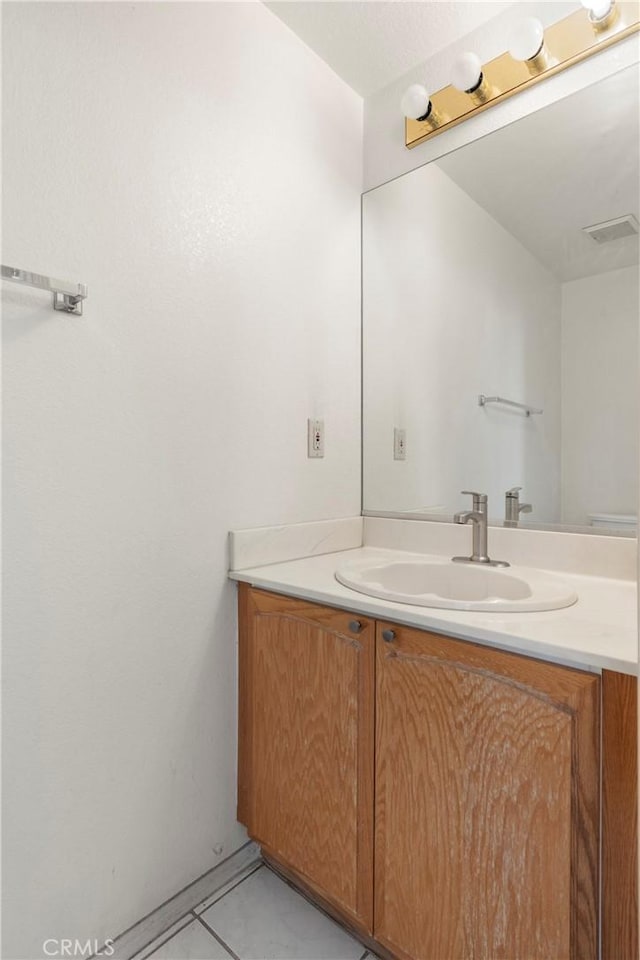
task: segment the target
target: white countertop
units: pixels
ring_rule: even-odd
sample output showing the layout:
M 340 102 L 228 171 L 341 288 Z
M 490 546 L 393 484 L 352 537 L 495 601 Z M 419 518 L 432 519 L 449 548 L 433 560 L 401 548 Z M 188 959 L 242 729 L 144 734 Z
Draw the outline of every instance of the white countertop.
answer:
M 334 576 L 335 569 L 347 559 L 402 559 L 406 552 L 375 547 L 362 547 L 343 551 L 229 572 L 231 578 L 267 590 L 345 609 L 380 619 L 394 621 L 552 661 L 595 671 L 606 669 L 634 675 L 638 672 L 636 585 L 634 581 L 555 572 L 580 598 L 572 607 L 546 612 L 524 613 L 484 613 L 429 608 L 377 599 L 355 591 L 337 582 Z

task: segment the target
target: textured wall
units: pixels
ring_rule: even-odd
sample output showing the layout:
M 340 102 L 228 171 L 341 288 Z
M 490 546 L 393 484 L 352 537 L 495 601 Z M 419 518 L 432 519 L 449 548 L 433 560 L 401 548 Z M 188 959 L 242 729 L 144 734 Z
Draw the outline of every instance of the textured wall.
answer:
M 4 659 L 4 958 L 39 958 L 44 937 L 105 937 L 115 935 L 238 846 L 244 837 L 235 820 L 235 589 L 225 581 L 228 528 L 334 517 L 359 513 L 359 195 L 361 187 L 361 100 L 260 3 L 12 3 L 4 5 L 4 263 L 89 283 L 83 320 L 52 312 L 46 295 L 3 283 L 5 350 L 5 552 L 7 563 Z M 326 459 L 306 460 L 306 419 L 308 415 L 326 418 Z
M 366 97 L 392 82 L 409 68 L 429 58 L 451 42 L 468 33 L 506 9 L 514 0 L 456 0 L 445 2 L 405 2 L 400 4 L 392 0 L 376 0 L 372 2 L 323 2 L 319 0 L 276 0 L 265 4 L 303 39 L 355 90 Z

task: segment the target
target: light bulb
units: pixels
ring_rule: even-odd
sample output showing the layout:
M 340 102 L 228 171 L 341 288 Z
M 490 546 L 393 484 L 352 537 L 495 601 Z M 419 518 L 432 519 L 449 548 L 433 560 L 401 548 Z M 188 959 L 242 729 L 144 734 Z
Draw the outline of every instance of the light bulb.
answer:
M 476 89 L 480 84 L 482 80 L 482 65 L 478 56 L 470 51 L 461 55 L 455 62 L 452 67 L 451 80 L 453 86 L 460 91 L 468 93 Z
M 613 0 L 581 0 L 582 6 L 589 11 L 592 21 L 599 21 L 605 19 L 609 14 L 613 6 Z
M 510 39 L 509 52 L 514 59 L 520 61 L 526 61 L 534 59 L 541 52 L 544 42 L 544 29 L 542 23 L 536 18 L 531 17 L 523 20 L 513 29 Z
M 404 116 L 410 119 L 415 120 L 421 119 L 429 113 L 431 108 L 431 102 L 426 89 L 421 84 L 413 84 L 407 88 L 401 100 L 401 108 Z

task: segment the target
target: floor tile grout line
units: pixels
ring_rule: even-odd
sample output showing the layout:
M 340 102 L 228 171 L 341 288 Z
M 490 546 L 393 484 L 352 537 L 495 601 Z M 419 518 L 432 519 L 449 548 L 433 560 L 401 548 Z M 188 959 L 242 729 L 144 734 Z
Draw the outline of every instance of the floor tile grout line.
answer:
M 113 942 L 115 947 L 119 947 L 119 942 L 134 930 L 188 890 L 204 879 L 210 873 L 214 872 L 225 864 L 231 861 L 249 847 L 255 846 L 255 842 L 250 839 L 244 844 L 214 867 L 189 883 L 174 895 L 166 900 L 117 936 Z M 246 870 L 255 867 L 247 876 L 249 876 L 265 863 L 258 847 L 257 853 L 253 860 L 237 870 L 227 882 L 231 882 Z M 151 939 L 125 960 L 143 960 L 150 955 L 143 953 L 146 949 L 163 935 L 163 931 Z M 174 926 L 191 913 L 193 908 L 188 908 L 186 912 L 176 919 L 171 926 Z M 90 956 L 87 960 L 96 960 L 102 953 L 104 943 L 98 952 Z M 207 896 L 216 896 L 214 891 Z M 204 902 L 209 897 L 205 897 L 200 903 Z M 224 882 L 219 889 L 225 886 Z
M 186 921 L 178 930 L 174 930 L 169 936 L 159 942 L 157 936 L 144 947 L 136 953 L 132 960 L 146 960 L 162 947 L 193 923 L 194 920 L 199 920 L 200 918 L 196 911 L 200 905 L 199 902 L 196 906 L 186 912 L 183 916 L 178 918 L 172 926 L 184 920 Z M 262 860 L 251 867 L 245 867 L 244 870 L 250 870 L 215 900 L 212 900 L 207 909 L 217 903 L 238 887 L 246 880 L 259 870 L 264 865 Z M 212 933 L 215 939 L 218 940 L 225 950 L 229 951 L 230 949 L 207 924 L 203 922 L 203 925 L 208 933 Z M 152 944 L 153 948 L 149 954 L 145 952 Z M 210 898 L 206 897 L 200 902 L 203 903 Z M 231 952 L 231 956 L 238 960 L 233 952 Z M 215 892 L 209 895 L 215 898 Z M 234 878 L 232 877 L 229 883 L 233 882 Z M 242 869 L 239 873 L 244 873 Z M 159 938 L 163 935 L 159 933 Z
M 135 954 L 132 960 L 146 960 L 150 957 L 159 949 L 184 930 L 188 926 L 193 922 L 188 911 L 171 926 L 174 926 L 184 920 L 185 922 L 178 930 L 174 930 L 169 936 L 159 942 L 155 942 L 164 934 L 160 934 L 156 940 L 149 941 L 145 947 L 143 947 L 139 953 Z M 152 946 L 151 953 L 144 952 Z
M 243 851 L 255 843 L 250 839 L 240 847 L 213 867 L 186 885 L 174 895 L 168 898 L 125 930 L 118 934 L 114 941 L 114 945 L 141 924 L 159 912 L 179 896 L 201 881 L 210 873 L 221 867 L 236 857 Z M 94 960 L 100 954 L 96 953 L 91 956 L 88 960 Z M 143 946 L 141 950 L 146 949 Z M 137 953 L 132 956 L 136 957 Z
M 223 893 L 209 904 L 201 914 L 196 913 L 202 904 L 195 905 L 174 923 L 185 921 L 179 929 L 173 931 L 171 935 L 158 942 L 151 941 L 131 960 L 150 960 L 155 952 L 164 946 L 181 933 L 196 920 L 220 945 L 229 954 L 230 960 L 242 960 L 229 945 L 202 916 L 209 908 L 218 903 L 256 873 L 264 866 L 279 879 L 305 900 L 335 925 L 344 929 L 334 918 L 286 878 L 271 868 L 269 864 L 263 860 L 254 865 L 243 868 L 249 871 Z M 372 956 L 366 947 L 363 953 L 357 960 L 368 960 Z M 151 945 L 153 945 L 152 952 L 144 953 Z M 348 933 L 353 937 L 353 932 L 344 930 Z M 200 903 L 206 902 L 207 898 Z
M 235 952 L 230 947 L 200 915 L 196 918 L 200 923 L 219 943 L 229 954 L 233 960 L 241 960 Z
M 245 874 L 230 887 L 218 896 L 217 893 L 213 893 L 202 901 L 200 902 L 203 903 L 210 899 L 210 897 L 216 897 L 207 906 L 203 913 L 212 906 L 217 903 L 256 873 L 261 868 L 264 866 L 264 862 L 262 861 L 254 865 L 250 872 Z M 197 918 L 201 915 L 194 912 L 199 909 L 201 905 L 200 903 L 193 908 L 193 912 Z M 234 878 L 229 881 L 231 883 Z
M 363 946 L 364 953 L 357 960 L 365 960 L 365 957 L 370 957 L 374 960 L 379 959 L 369 952 L 369 948 L 364 945 L 357 934 L 353 931 L 346 927 L 341 923 L 317 902 L 304 890 L 298 887 L 287 877 L 274 868 L 269 861 L 263 859 L 261 865 L 283 883 L 332 923 L 336 927 L 341 930 L 353 940 Z
M 195 911 L 201 904 L 197 904 L 195 907 L 185 913 L 182 917 L 178 918 L 172 926 L 191 916 L 191 918 L 177 930 L 160 942 L 156 942 L 162 934 L 150 941 L 135 954 L 132 960 L 148 960 L 156 950 L 163 946 L 180 933 L 194 920 L 198 920 L 199 916 Z M 239 885 L 259 870 L 264 865 L 262 859 L 257 863 L 246 867 L 229 880 L 230 884 L 234 879 L 243 873 L 245 874 L 223 893 L 209 904 L 207 909 L 217 903 L 229 893 L 236 889 Z M 149 953 L 144 952 L 153 944 L 153 950 Z M 205 898 L 201 903 L 205 902 L 209 898 Z M 216 896 L 215 893 L 208 896 Z M 248 874 L 243 872 L 249 870 Z M 226 945 L 222 944 L 227 949 Z

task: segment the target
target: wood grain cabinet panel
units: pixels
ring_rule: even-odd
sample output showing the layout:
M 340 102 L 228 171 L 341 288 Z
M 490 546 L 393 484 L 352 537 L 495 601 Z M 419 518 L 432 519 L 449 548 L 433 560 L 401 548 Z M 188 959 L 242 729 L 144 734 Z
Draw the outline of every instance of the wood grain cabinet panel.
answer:
M 636 679 L 605 671 L 601 676 L 406 627 L 373 621 L 359 615 L 265 592 L 240 584 L 240 677 L 238 816 L 273 864 L 365 940 L 381 957 L 408 960 L 596 960 L 599 908 L 602 916 L 602 960 L 638 960 L 636 698 Z M 601 902 L 598 898 L 600 852 L 602 865 Z M 600 716 L 603 758 L 600 765 Z M 599 802 L 603 798 L 601 834 Z
M 638 919 L 638 808 L 637 785 L 638 770 L 637 759 L 637 681 L 636 677 L 603 670 L 602 681 L 602 720 L 603 730 L 602 801 L 603 805 L 602 824 L 603 835 L 602 852 L 602 960 L 638 960 L 639 952 Z
M 599 680 L 597 676 L 392 624 L 379 624 L 377 640 L 375 894 L 375 937 L 396 956 L 413 960 L 579 960 L 595 960 L 597 953 L 599 742 Z M 395 633 L 392 643 L 382 640 L 384 630 Z
M 340 611 L 247 588 L 242 584 L 240 604 L 240 692 L 239 817 L 266 852 L 293 869 L 318 892 L 369 932 L 372 928 L 373 868 L 373 736 L 375 628 L 372 621 Z

